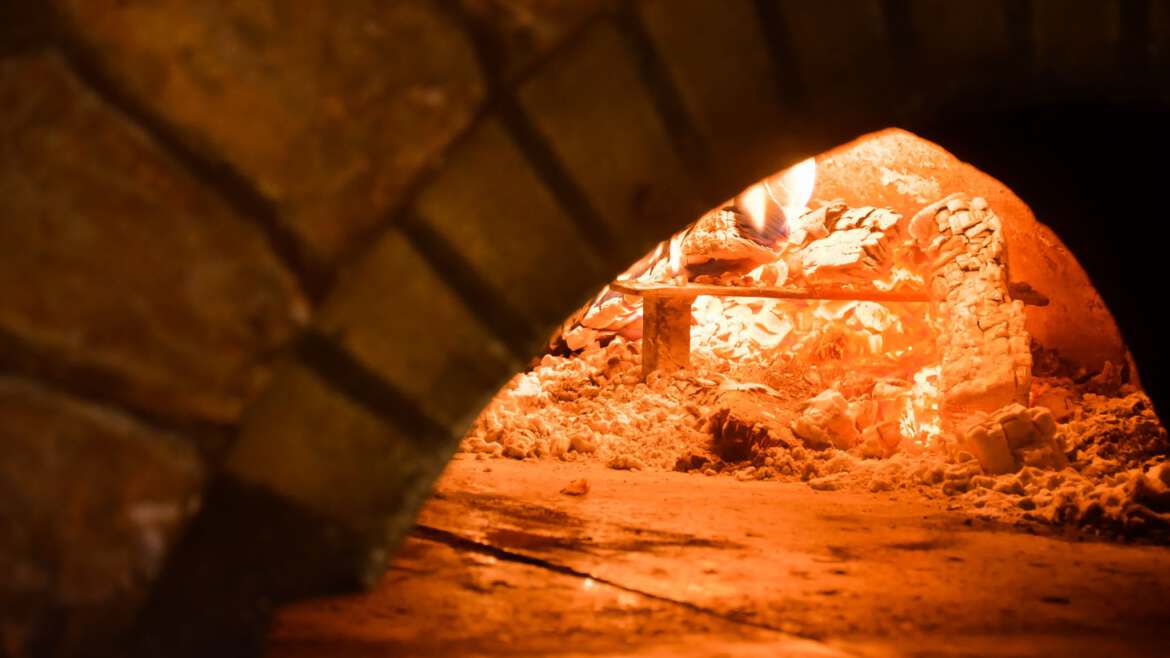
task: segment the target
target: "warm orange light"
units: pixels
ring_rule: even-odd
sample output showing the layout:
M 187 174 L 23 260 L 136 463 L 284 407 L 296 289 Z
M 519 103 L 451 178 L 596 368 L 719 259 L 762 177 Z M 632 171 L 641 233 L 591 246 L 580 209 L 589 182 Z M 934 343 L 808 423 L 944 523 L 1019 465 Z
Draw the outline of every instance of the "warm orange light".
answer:
M 669 240 L 669 273 L 674 283 L 686 283 L 685 278 L 682 248 L 682 244 L 685 234 L 681 232 L 676 234 Z
M 742 195 L 740 199 L 740 203 L 747 213 L 749 218 L 757 232 L 763 232 L 766 226 L 766 205 L 768 201 L 768 194 L 764 187 L 764 183 L 757 183 L 746 190 Z
M 920 288 L 925 286 L 925 279 L 921 274 L 913 271 L 905 267 L 897 266 L 892 268 L 889 277 L 876 279 L 873 282 L 874 287 L 880 290 L 886 291 L 893 290 L 903 285 Z
M 940 367 L 936 365 L 922 369 L 914 374 L 911 398 L 904 410 L 899 423 L 902 435 L 911 439 L 920 447 L 930 447 L 941 432 L 941 419 L 939 411 L 939 402 L 941 395 L 939 385 Z
M 764 181 L 763 186 L 771 200 L 783 210 L 786 220 L 790 223 L 801 215 L 812 196 L 816 180 L 816 166 L 814 158 L 808 158 Z

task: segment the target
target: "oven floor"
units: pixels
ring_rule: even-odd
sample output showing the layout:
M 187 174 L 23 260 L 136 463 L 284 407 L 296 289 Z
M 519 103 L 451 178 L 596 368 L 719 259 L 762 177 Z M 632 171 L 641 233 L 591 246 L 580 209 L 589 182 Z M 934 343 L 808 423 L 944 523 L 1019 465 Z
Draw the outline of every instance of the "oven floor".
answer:
M 452 462 L 380 585 L 368 594 L 303 602 L 281 609 L 270 633 L 270 657 L 520 655 L 561 656 L 862 655 L 1062 656 L 1067 655 L 1156 656 L 1170 652 L 1170 547 L 1119 544 L 1004 527 L 968 519 L 917 493 L 816 492 L 803 485 L 671 473 L 614 471 L 597 465 L 460 458 Z M 588 480 L 591 491 L 580 497 L 558 493 L 570 480 Z

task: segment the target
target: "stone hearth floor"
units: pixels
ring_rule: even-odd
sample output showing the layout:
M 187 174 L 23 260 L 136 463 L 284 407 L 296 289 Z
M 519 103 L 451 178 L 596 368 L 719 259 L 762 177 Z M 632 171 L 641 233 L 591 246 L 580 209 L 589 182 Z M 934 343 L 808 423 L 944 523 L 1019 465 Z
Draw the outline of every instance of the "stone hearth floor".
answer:
M 542 656 L 836 656 L 961 655 L 966 656 L 1167 655 L 1170 619 L 1170 548 L 1105 542 L 1087 537 L 998 525 L 966 518 L 912 492 L 814 491 L 805 485 L 659 472 L 616 471 L 597 465 L 465 458 L 453 460 L 380 584 L 368 594 L 307 601 L 281 609 L 270 634 L 269 657 L 525 655 Z M 591 486 L 582 497 L 559 493 L 571 481 L 585 478 Z

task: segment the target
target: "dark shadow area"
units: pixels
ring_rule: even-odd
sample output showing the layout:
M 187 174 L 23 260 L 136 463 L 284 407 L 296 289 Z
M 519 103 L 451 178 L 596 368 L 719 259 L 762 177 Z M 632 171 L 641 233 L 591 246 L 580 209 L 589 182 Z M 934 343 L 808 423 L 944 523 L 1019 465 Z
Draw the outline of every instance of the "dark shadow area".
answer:
M 1161 195 L 1170 181 L 1167 157 L 1170 152 L 1170 108 L 1157 102 L 1141 100 L 1085 101 L 1054 99 L 1001 108 L 958 102 L 911 129 L 1002 181 L 1030 206 L 1039 220 L 1053 228 L 1080 261 L 1114 315 L 1138 365 L 1142 381 L 1163 416 L 1170 410 L 1170 353 L 1163 321 L 1170 256 L 1166 239 L 1170 210 Z

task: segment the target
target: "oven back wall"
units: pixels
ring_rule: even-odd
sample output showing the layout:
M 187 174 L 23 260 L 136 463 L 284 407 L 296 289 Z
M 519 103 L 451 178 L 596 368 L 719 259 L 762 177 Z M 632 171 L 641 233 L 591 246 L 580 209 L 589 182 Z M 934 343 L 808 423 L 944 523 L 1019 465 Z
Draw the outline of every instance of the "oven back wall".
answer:
M 283 598 L 359 586 L 380 568 L 467 424 L 499 385 L 533 355 L 551 328 L 610 275 L 702 210 L 761 176 L 875 128 L 944 125 L 936 139 L 1016 187 L 1010 166 L 1066 149 L 1074 162 L 1091 139 L 1111 147 L 1137 107 L 1164 115 L 1170 77 L 1170 8 L 1165 0 L 952 2 L 940 0 L 797 0 L 518 2 L 475 0 L 334 3 L 247 1 L 222 3 L 61 1 L 0 9 L 0 345 L 2 437 L 0 554 L 17 575 L 2 586 L 19 655 L 81 655 L 127 641 L 142 654 L 227 655 L 253 650 L 268 606 Z M 1148 226 L 1157 215 L 1151 169 L 1140 169 L 1132 180 L 1110 170 L 1123 195 L 1084 183 L 1110 165 L 1091 155 L 1085 165 L 1052 169 L 1067 182 L 1034 192 L 1023 175 L 1016 191 L 1070 243 L 1110 303 L 1156 401 L 1166 405 L 1165 356 L 1151 338 L 1142 304 L 1119 281 L 1153 276 L 1157 266 L 1119 247 L 1093 251 L 1076 198 L 1097 217 L 1122 203 L 1128 226 Z M 1089 114 L 1044 139 L 987 121 L 969 153 L 960 135 L 969 108 L 1011 108 L 1103 98 L 1118 110 L 1108 122 Z

